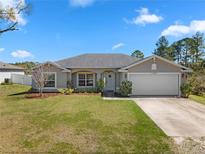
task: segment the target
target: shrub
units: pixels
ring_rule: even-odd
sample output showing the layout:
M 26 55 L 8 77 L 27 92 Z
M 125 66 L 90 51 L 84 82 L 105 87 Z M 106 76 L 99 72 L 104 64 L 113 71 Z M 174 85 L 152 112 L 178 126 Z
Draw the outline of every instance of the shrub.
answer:
M 104 79 L 99 79 L 101 80 L 97 81 L 97 85 L 96 85 L 98 93 L 99 92 L 103 92 L 104 86 L 105 88 L 105 84 L 103 80 Z
M 199 71 L 194 73 L 190 76 L 188 77 L 187 82 L 189 82 L 191 84 L 192 88 L 192 94 L 199 95 L 205 95 L 205 70 L 203 71 Z
M 181 85 L 181 90 L 182 96 L 188 98 L 189 96 L 192 92 L 192 86 L 191 85 L 188 81 L 184 83 Z
M 0 84 L 3 85 L 11 85 L 12 84 L 10 79 L 9 78 L 5 78 L 3 83 Z
M 68 88 L 65 90 L 65 94 L 67 95 L 71 95 L 74 91 L 74 89 Z
M 66 95 L 71 95 L 73 93 L 74 89 L 70 88 L 67 88 L 63 89 L 58 89 L 59 92 Z
M 64 94 L 65 90 L 66 89 L 58 89 L 58 93 L 59 92 L 62 94 Z
M 122 96 L 129 96 L 127 95 L 131 94 L 132 90 L 132 82 L 130 81 L 122 81 L 120 85 L 120 89 L 119 89 L 121 97 Z
M 95 88 L 78 88 L 73 91 L 76 93 L 97 93 L 97 89 Z
M 7 78 L 5 78 L 4 81 L 4 83 L 9 84 L 10 82 L 11 81 Z

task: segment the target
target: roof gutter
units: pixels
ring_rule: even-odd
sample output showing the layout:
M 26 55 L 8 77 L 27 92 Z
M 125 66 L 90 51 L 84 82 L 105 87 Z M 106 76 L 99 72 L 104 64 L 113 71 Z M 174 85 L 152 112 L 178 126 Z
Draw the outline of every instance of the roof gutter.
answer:
M 124 69 L 119 69 L 118 72 L 124 72 L 125 73 L 129 71 L 125 69 Z
M 192 69 L 188 69 L 186 70 L 181 70 L 181 72 L 186 73 L 192 73 L 194 71 Z

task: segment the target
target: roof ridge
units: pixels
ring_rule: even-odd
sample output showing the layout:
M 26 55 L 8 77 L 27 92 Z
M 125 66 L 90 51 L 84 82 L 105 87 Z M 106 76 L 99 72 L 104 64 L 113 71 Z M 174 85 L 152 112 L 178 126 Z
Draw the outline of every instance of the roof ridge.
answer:
M 121 67 L 129 65 L 129 64 L 134 62 L 137 61 L 137 58 L 123 53 L 86 53 L 77 56 L 71 57 L 56 61 L 56 63 L 57 63 L 62 66 L 68 68 L 121 68 Z
M 133 58 L 133 57 L 127 54 L 123 53 L 86 53 L 78 55 L 65 58 L 55 61 L 57 63 L 61 61 L 68 60 L 70 59 L 79 57 L 89 55 L 122 55 L 127 56 Z

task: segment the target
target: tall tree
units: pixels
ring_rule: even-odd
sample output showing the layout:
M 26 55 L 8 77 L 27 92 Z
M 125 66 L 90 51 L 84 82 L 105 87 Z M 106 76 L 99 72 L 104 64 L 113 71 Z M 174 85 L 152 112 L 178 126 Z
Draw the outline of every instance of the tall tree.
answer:
M 173 43 L 170 47 L 171 51 L 172 50 L 174 57 L 174 58 L 177 63 L 181 63 L 182 58 L 182 54 L 181 50 L 182 52 L 181 46 L 182 48 L 181 43 L 180 41 L 177 41 Z
M 202 59 L 205 55 L 205 47 L 204 38 L 204 34 L 199 32 L 196 33 L 196 34 L 192 36 L 192 37 L 194 41 L 192 54 L 193 58 L 193 61 L 197 63 L 198 62 L 202 60 Z
M 30 5 L 26 5 L 25 0 L 11 0 L 11 2 L 9 3 L 6 2 L 6 0 L 4 1 L 0 1 L 0 34 L 2 34 L 9 31 L 13 31 L 18 30 L 18 26 L 19 24 L 23 24 L 26 22 L 23 19 L 23 15 L 24 15 L 30 12 Z
M 188 67 L 192 63 L 191 54 L 192 50 L 193 52 L 193 48 L 194 40 L 190 38 L 185 38 L 179 41 L 181 41 L 182 49 L 181 47 L 182 51 L 182 56 L 183 54 L 182 60 L 183 64 Z
M 135 50 L 131 55 L 132 57 L 136 57 L 136 58 L 140 59 L 144 58 L 144 53 L 143 52 L 139 50 Z
M 191 38 L 184 38 L 175 42 L 170 46 L 172 47 L 174 54 L 175 52 L 175 58 L 177 61 L 179 63 L 185 66 L 190 66 L 190 65 L 192 62 L 191 54 L 194 49 L 193 50 L 194 40 Z
M 200 70 L 204 68 L 204 61 L 205 51 L 204 53 L 205 48 L 204 41 L 204 37 L 202 33 L 197 32 L 192 38 L 184 38 L 175 42 L 170 46 L 172 49 L 175 56 L 176 61 L 181 64 L 188 67 L 192 67 L 192 69 L 196 70 Z
M 175 57 L 173 52 L 172 51 L 172 50 L 169 46 L 169 42 L 165 36 L 161 36 L 157 42 L 156 45 L 157 48 L 155 49 L 154 54 L 165 58 L 170 60 L 174 60 L 174 56 Z
M 43 92 L 43 89 L 46 83 L 46 80 L 50 79 L 49 78 L 49 74 L 44 73 L 46 72 L 50 72 L 50 68 L 51 68 L 50 64 L 40 64 L 34 68 L 32 74 L 32 79 L 35 83 L 36 85 L 36 89 L 37 87 L 39 91 L 39 95 L 42 96 Z

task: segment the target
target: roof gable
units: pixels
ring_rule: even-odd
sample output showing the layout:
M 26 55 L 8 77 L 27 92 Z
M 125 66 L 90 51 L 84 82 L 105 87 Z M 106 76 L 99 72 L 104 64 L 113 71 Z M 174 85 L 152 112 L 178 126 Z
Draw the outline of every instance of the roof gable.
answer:
M 166 59 L 162 57 L 155 55 L 151 55 L 153 56 L 150 56 L 146 58 L 140 60 L 134 63 L 127 66 L 121 68 L 121 70 L 125 70 L 137 65 L 141 64 L 151 59 L 156 58 L 160 59 L 161 60 L 174 66 L 177 67 L 181 68 L 186 71 L 191 71 L 189 72 L 193 71 L 189 68 L 183 66 L 172 61 Z

